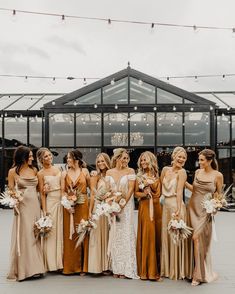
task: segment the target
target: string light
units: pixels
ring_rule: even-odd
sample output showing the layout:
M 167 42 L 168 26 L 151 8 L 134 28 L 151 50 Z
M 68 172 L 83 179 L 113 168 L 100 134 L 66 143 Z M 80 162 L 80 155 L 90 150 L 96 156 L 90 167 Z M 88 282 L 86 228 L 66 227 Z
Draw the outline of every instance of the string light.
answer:
M 117 111 L 118 108 L 118 105 L 116 103 L 114 107 Z
M 152 28 L 157 25 L 157 26 L 161 26 L 169 28 L 184 28 L 193 29 L 193 31 L 196 31 L 200 29 L 209 30 L 227 30 L 231 31 L 235 34 L 235 28 L 233 27 L 213 26 L 199 25 L 195 25 L 171 23 L 166 23 L 154 21 L 150 22 L 133 20 L 123 19 L 113 19 L 109 18 L 93 17 L 86 16 L 72 15 L 61 14 L 37 11 L 24 10 L 20 10 L 5 8 L 0 8 L 0 11 L 7 11 L 12 12 L 13 16 L 17 13 L 28 14 L 44 16 L 59 17 L 64 21 L 65 18 L 72 18 L 74 19 L 95 21 L 108 22 L 109 26 L 112 22 L 129 24 L 136 25 L 144 25 L 149 26 Z
M 57 80 L 82 80 L 84 84 L 85 85 L 86 85 L 88 80 L 99 80 L 102 78 L 100 77 L 77 77 L 67 76 L 69 77 L 63 76 L 47 76 L 27 75 L 7 74 L 0 74 L 0 77 L 7 78 L 23 78 L 26 82 L 30 79 L 47 79 L 52 80 L 53 84 Z M 215 78 L 222 77 L 223 82 L 224 81 L 226 77 L 235 77 L 235 73 L 231 73 L 227 74 L 220 74 L 196 75 L 170 76 L 160 76 L 155 78 L 162 79 L 166 79 L 169 83 L 170 79 L 194 79 L 195 82 L 197 82 L 199 78 Z M 115 84 L 115 80 L 113 78 L 110 82 L 111 86 Z M 143 85 L 143 81 L 140 79 L 137 83 L 141 86 Z

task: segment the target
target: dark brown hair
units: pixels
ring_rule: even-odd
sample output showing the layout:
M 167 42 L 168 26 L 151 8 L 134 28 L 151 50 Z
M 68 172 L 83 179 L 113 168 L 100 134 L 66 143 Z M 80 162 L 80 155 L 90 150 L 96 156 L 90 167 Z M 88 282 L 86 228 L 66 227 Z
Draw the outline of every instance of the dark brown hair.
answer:
M 206 149 L 202 150 L 199 154 L 199 155 L 203 155 L 209 162 L 211 159 L 211 166 L 214 170 L 218 170 L 218 164 L 216 159 L 216 155 L 214 151 L 210 149 Z
M 79 167 L 86 167 L 86 163 L 82 160 L 83 155 L 82 154 L 78 149 L 74 149 L 68 152 L 74 161 L 78 161 Z
M 13 157 L 13 166 L 11 167 L 15 167 L 16 174 L 20 175 L 19 174 L 20 170 L 22 166 L 23 165 L 28 162 L 29 158 L 29 156 L 31 149 L 25 146 L 19 146 L 15 151 Z M 32 166 L 28 166 L 32 168 L 34 167 Z

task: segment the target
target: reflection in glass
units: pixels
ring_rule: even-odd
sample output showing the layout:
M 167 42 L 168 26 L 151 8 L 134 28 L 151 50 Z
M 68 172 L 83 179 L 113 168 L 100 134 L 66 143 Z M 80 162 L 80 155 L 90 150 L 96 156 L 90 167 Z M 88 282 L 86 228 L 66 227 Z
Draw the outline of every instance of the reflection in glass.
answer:
M 158 114 L 157 112 L 157 146 L 163 146 L 161 145 L 169 146 L 173 146 L 182 145 L 182 113 L 177 112 L 171 113 L 163 113 L 159 112 Z
M 94 113 L 90 114 L 82 113 L 84 114 L 80 113 L 76 115 L 76 143 L 78 147 L 83 146 L 100 146 L 101 144 L 101 114 L 96 114 Z
M 74 114 L 72 113 L 69 113 L 65 114 L 50 114 L 49 117 L 49 145 L 52 146 L 74 146 Z
M 220 115 L 222 116 L 217 116 L 217 145 L 220 146 L 226 146 L 230 144 L 230 117 L 226 115 Z
M 17 146 L 21 144 L 27 144 L 27 117 L 23 117 L 22 115 L 17 115 L 14 117 L 5 117 L 5 140 L 9 140 L 18 141 L 16 142 L 11 142 L 16 146 Z M 9 141 L 9 145 L 11 145 L 11 144 Z M 7 141 L 6 144 L 8 145 Z
M 235 146 L 235 115 L 233 115 L 232 118 L 232 146 Z
M 134 78 L 130 78 L 130 104 L 155 104 L 155 87 L 151 85 L 141 81 Z
M 30 117 L 29 120 L 29 143 L 37 147 L 41 147 L 42 145 L 42 118 L 40 117 L 34 116 L 36 117 Z
M 154 145 L 154 113 L 130 113 L 130 145 L 133 146 L 150 146 Z
M 185 115 L 185 145 L 201 145 L 203 146 L 210 145 L 210 128 L 209 117 L 209 113 L 202 113 L 196 112 L 192 113 L 186 112 Z
M 218 149 L 218 159 L 219 169 L 223 174 L 224 179 L 224 183 L 227 185 L 230 185 L 230 153 L 230 149 Z
M 104 145 L 107 146 L 127 146 L 128 144 L 128 115 L 125 113 L 108 113 L 104 114 Z
M 157 103 L 160 104 L 182 104 L 183 100 L 182 97 L 180 97 L 176 95 L 166 91 L 159 88 L 157 90 Z
M 232 152 L 232 177 L 233 185 L 235 188 L 235 150 L 233 147 Z
M 80 105 L 92 105 L 96 103 L 99 104 L 101 104 L 101 89 L 98 89 L 98 90 L 91 92 L 83 96 L 77 98 L 73 100 L 66 103 L 64 104 L 67 105 L 75 105 L 73 106 Z
M 111 85 L 105 86 L 103 89 L 103 104 L 127 104 L 128 102 L 128 80 L 129 79 L 125 78 L 118 81 L 115 81 L 115 83 Z

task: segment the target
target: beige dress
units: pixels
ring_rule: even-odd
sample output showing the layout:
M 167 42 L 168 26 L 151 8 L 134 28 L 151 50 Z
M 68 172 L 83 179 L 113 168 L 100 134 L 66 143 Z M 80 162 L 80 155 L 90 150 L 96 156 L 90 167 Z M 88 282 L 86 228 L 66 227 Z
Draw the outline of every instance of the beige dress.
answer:
M 167 229 L 169 221 L 171 220 L 172 213 L 176 212 L 177 208 L 176 189 L 177 191 L 177 181 L 178 177 L 173 178 L 169 182 L 164 176 L 162 184 L 162 194 L 165 198 L 163 206 L 162 217 L 162 231 L 161 264 L 161 276 L 167 277 L 174 280 L 183 279 L 188 276 L 189 266 L 188 247 L 187 240 L 181 242 L 176 246 L 171 239 Z M 185 205 L 182 201 L 181 210 L 181 217 L 186 223 L 186 210 Z
M 202 282 L 211 282 L 217 278 L 217 274 L 213 272 L 212 267 L 210 250 L 212 235 L 212 219 L 208 216 L 206 212 L 203 208 L 201 203 L 206 193 L 214 193 L 216 189 L 215 180 L 208 182 L 202 180 L 198 178 L 198 175 L 195 175 L 195 179 L 193 183 L 193 192 L 189 204 L 189 213 L 190 217 L 191 225 L 194 229 L 193 236 L 197 236 L 199 240 L 199 248 L 197 258 L 196 256 L 198 266 L 194 269 L 193 275 L 193 279 Z
M 54 176 L 44 176 L 44 182 L 49 185 L 49 190 L 50 190 L 47 194 L 46 200 L 47 212 L 50 213 L 50 217 L 52 218 L 53 226 L 52 230 L 48 236 L 48 237 L 44 239 L 44 248 L 43 246 L 45 266 L 47 271 L 55 271 L 63 268 L 63 259 L 62 261 L 63 255 L 63 210 L 61 204 L 61 191 L 60 186 L 61 174 Z
M 41 274 L 45 272 L 43 260 L 43 255 L 39 239 L 37 242 L 34 236 L 33 228 L 35 221 L 40 218 L 40 206 L 37 191 L 36 189 L 38 182 L 37 176 L 30 178 L 18 177 L 18 188 L 24 190 L 23 201 L 19 205 L 19 214 L 14 216 L 14 219 L 12 232 L 11 247 L 10 256 L 11 260 L 10 265 L 10 270 L 8 275 L 8 279 L 15 279 L 20 281 L 37 274 Z
M 91 230 L 90 234 L 89 245 L 88 268 L 88 272 L 93 273 L 101 273 L 105 271 L 109 270 L 109 265 L 107 252 L 108 248 L 108 243 L 109 229 L 108 220 L 106 216 L 101 216 L 97 222 L 96 221 L 97 227 L 98 228 Z M 104 188 L 106 184 L 104 180 L 104 178 L 100 178 L 100 179 L 97 184 L 97 191 Z M 97 204 L 101 202 L 97 199 L 95 199 L 94 205 L 93 212 L 95 212 Z

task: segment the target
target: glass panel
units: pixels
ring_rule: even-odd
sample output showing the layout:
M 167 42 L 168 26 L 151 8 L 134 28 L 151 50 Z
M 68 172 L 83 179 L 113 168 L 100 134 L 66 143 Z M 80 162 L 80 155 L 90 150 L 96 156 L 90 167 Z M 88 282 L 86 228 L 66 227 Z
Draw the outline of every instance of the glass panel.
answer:
M 7 106 L 14 102 L 23 95 L 4 95 L 6 96 L 2 96 L 0 99 L 0 108 L 1 110 L 7 108 Z
M 216 93 L 214 94 L 220 98 L 220 99 L 226 103 L 231 107 L 235 108 L 235 93 L 222 93 L 218 94 Z
M 130 103 L 133 104 L 155 104 L 155 87 L 140 80 L 134 79 L 136 78 L 131 78 L 130 81 Z
M 187 99 L 184 99 L 184 103 L 187 104 L 195 104 L 195 103 Z
M 232 118 L 232 146 L 235 146 L 235 115 L 233 115 Z
M 201 93 L 198 94 L 198 95 L 212 102 L 216 103 L 217 106 L 222 107 L 226 107 L 226 105 L 214 96 L 214 95 L 206 93 L 205 94 Z M 196 92 L 195 94 L 197 94 Z
M 175 112 L 173 113 L 159 113 L 161 112 L 157 113 L 157 145 L 174 146 L 183 144 L 182 143 L 182 113 Z
M 2 146 L 2 117 L 0 117 L 0 146 Z
M 29 143 L 37 147 L 41 147 L 42 145 L 42 118 L 40 117 L 34 116 L 36 117 L 30 117 L 29 119 L 30 123 L 29 128 Z
M 27 117 L 23 117 L 22 114 L 19 118 L 19 116 L 11 117 L 5 117 L 5 133 L 6 145 L 11 146 L 18 146 L 22 144 L 27 144 Z M 6 142 L 10 140 L 13 140 L 10 142 Z
M 108 114 L 104 114 L 104 146 L 127 146 L 128 144 L 128 115 L 125 113 L 106 113 Z
M 63 94 L 54 95 L 50 95 L 46 94 L 41 100 L 39 99 L 37 100 L 39 100 L 38 103 L 37 103 L 30 109 L 33 110 L 40 110 L 40 108 L 42 108 L 44 104 L 48 103 L 61 97 Z M 42 97 L 38 97 L 40 98 Z
M 230 144 L 230 117 L 225 115 L 220 115 L 222 116 L 217 116 L 217 145 L 221 146 L 225 146 Z
M 154 113 L 131 113 L 130 116 L 130 146 L 149 146 L 154 145 Z
M 28 96 L 24 96 L 21 98 L 12 105 L 11 106 L 6 109 L 8 110 L 26 110 L 30 108 L 40 97 L 41 96 L 34 97 Z
M 73 113 L 69 114 L 70 113 L 66 114 L 50 114 L 49 117 L 49 145 L 52 146 L 74 146 L 74 115 Z
M 223 175 L 224 177 L 224 182 L 226 185 L 230 185 L 230 159 L 230 149 L 218 149 L 218 159 L 219 169 Z
M 235 188 L 235 149 L 232 149 L 232 177 L 233 185 Z
M 74 105 L 74 103 L 78 104 L 79 105 L 92 105 L 96 103 L 99 104 L 101 104 L 101 89 L 98 89 L 98 90 L 91 92 L 83 96 L 77 98 L 64 104 L 65 105 Z
M 76 143 L 78 147 L 83 146 L 100 146 L 101 144 L 101 114 L 97 114 L 93 113 L 95 114 L 77 114 L 76 119 L 76 133 L 77 131 L 76 138 Z
M 103 104 L 127 104 L 128 102 L 128 78 L 125 78 L 118 81 L 111 85 L 111 84 L 103 88 Z
M 158 88 L 157 91 L 157 103 L 160 104 L 182 104 L 183 98 L 176 95 Z
M 210 128 L 209 117 L 209 113 L 201 113 L 197 112 L 193 113 L 187 112 L 185 114 L 185 145 L 201 145 L 203 146 L 210 145 Z

